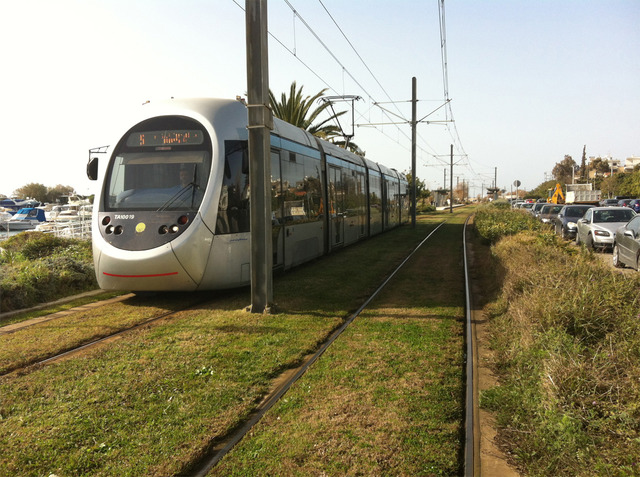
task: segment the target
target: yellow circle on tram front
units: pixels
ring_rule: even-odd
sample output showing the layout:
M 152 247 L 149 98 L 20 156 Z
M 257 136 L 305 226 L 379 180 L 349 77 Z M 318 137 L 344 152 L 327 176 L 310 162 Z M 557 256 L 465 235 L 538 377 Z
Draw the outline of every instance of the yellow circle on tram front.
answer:
M 141 222 L 136 225 L 136 231 L 137 233 L 141 233 L 145 231 L 146 227 L 146 224 L 142 222 Z

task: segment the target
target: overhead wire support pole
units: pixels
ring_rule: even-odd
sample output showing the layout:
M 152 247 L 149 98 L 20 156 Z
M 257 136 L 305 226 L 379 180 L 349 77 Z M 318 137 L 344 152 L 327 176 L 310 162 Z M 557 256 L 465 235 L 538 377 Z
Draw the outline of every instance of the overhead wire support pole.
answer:
M 450 147 L 450 213 L 453 213 L 453 164 L 454 166 L 453 159 L 453 144 L 451 144 Z
M 268 313 L 273 300 L 272 259 L 272 232 L 270 190 L 270 130 L 274 128 L 271 111 L 268 105 L 269 99 L 267 5 L 267 0 L 246 0 L 247 99 L 248 117 L 248 132 L 250 188 L 251 286 L 251 313 Z
M 416 120 L 417 114 L 416 115 L 417 105 L 416 107 L 417 99 L 417 82 L 416 77 L 412 77 L 412 109 L 411 132 L 411 138 L 412 142 L 411 149 L 412 171 L 412 180 L 411 203 L 411 219 L 412 227 L 415 228 L 416 224 L 417 191 L 416 162 L 416 128 L 417 124 Z

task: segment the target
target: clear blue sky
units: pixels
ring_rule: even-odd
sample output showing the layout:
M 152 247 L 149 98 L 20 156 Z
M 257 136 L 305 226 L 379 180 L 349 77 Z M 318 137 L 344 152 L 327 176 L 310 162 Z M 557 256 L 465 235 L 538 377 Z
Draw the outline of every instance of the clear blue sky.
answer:
M 442 186 L 453 131 L 457 130 L 466 158 L 456 146 L 454 181 L 470 180 L 473 194 L 492 182 L 496 166 L 499 186 L 507 188 L 518 178 L 526 189 L 539 185 L 566 153 L 579 162 L 585 143 L 588 156 L 612 155 L 616 160 L 640 154 L 640 0 L 586 0 L 494 1 L 458 0 L 445 2 L 449 97 L 455 123 L 419 125 L 418 175 L 431 189 Z M 80 193 L 91 193 L 96 186 L 85 178 L 88 149 L 113 143 L 122 131 L 126 112 L 149 100 L 194 96 L 233 97 L 246 93 L 244 13 L 233 0 L 23 0 L 5 5 L 0 20 L 0 41 L 2 45 L 2 166 L 0 170 L 0 193 L 8 194 L 29 182 L 71 185 Z M 269 29 L 290 51 L 270 38 L 270 88 L 279 96 L 295 80 L 311 95 L 328 86 L 328 94 L 357 95 L 355 141 L 370 158 L 402 171 L 410 168 L 409 124 L 364 127 L 368 123 L 390 122 L 395 116 L 385 116 L 375 102 L 397 102 L 383 106 L 406 119 L 410 118 L 411 77 L 418 78 L 418 118 L 441 106 L 444 94 L 437 1 L 369 0 L 288 0 L 331 52 L 326 50 L 284 0 L 269 0 Z M 323 7 L 329 11 L 360 56 L 356 55 Z M 443 108 L 427 119 L 450 119 Z

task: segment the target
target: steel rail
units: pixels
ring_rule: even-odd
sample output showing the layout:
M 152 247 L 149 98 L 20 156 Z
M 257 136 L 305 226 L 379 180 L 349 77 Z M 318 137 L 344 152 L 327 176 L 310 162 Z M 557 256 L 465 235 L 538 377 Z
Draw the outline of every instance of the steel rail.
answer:
M 130 332 L 141 328 L 150 324 L 178 313 L 212 301 L 209 297 L 205 300 L 202 300 L 180 309 L 167 312 L 148 318 L 143 321 L 126 327 L 115 332 L 89 341 L 63 351 L 51 356 L 21 365 L 9 368 L 0 372 L 0 377 L 5 376 L 20 371 L 31 369 L 49 364 L 58 360 L 75 354 L 104 342 L 108 341 Z
M 475 326 L 472 314 L 471 285 L 469 274 L 469 265 L 468 261 L 466 235 L 468 223 L 471 216 L 466 219 L 463 229 L 463 264 L 465 279 L 466 323 L 466 357 L 465 428 L 464 471 L 465 477 L 477 477 L 481 476 L 480 467 L 479 436 L 479 419 L 477 395 L 477 352 Z
M 303 364 L 296 368 L 295 372 L 265 398 L 255 411 L 243 425 L 233 431 L 210 450 L 210 455 L 194 467 L 188 475 L 195 477 L 205 477 L 208 473 L 261 419 L 266 413 L 329 347 L 362 312 L 406 263 L 421 247 L 445 222 L 444 220 L 433 229 L 411 252 L 366 300 L 340 327 L 336 329 L 315 353 L 305 360 Z

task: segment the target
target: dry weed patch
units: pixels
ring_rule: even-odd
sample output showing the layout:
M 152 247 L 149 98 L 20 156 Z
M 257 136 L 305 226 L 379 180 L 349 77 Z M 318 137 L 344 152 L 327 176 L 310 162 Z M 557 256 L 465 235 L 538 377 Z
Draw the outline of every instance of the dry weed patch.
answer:
M 529 232 L 501 239 L 492 249 L 505 274 L 497 279 L 504 284 L 499 304 L 489 308 L 493 314 L 491 327 L 496 358 L 495 367 L 501 377 L 500 385 L 482 395 L 481 404 L 498 412 L 501 444 L 516 458 L 516 463 L 530 475 L 577 475 L 640 475 L 640 361 L 639 278 L 610 270 L 589 253 L 556 241 L 543 234 Z

